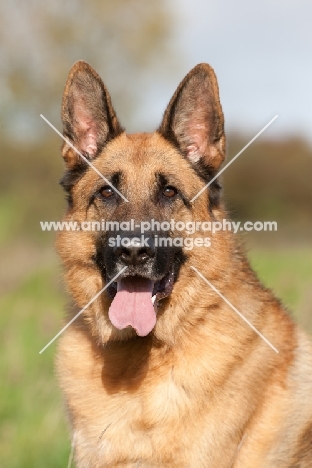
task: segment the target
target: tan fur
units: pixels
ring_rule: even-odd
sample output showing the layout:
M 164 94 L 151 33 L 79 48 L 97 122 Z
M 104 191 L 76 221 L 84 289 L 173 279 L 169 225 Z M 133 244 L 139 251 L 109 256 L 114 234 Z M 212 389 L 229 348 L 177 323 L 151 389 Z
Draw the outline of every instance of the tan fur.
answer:
M 133 329 L 118 330 L 110 323 L 107 312 L 111 301 L 105 292 L 64 332 L 59 341 L 57 368 L 69 415 L 77 468 L 158 467 L 189 468 L 307 468 L 312 466 L 312 347 L 306 336 L 300 332 L 275 297 L 259 283 L 231 233 L 219 232 L 211 235 L 211 247 L 191 250 L 169 297 L 161 301 L 154 330 L 147 337 L 137 337 Z M 187 147 L 195 143 L 188 135 L 192 114 L 187 108 L 182 111 L 188 120 L 174 116 L 175 126 L 184 126 L 181 147 L 185 157 L 163 136 L 164 128 L 170 126 L 170 103 L 159 133 L 128 135 L 117 129 L 116 136 L 107 142 L 93 161 L 94 166 L 107 177 L 117 171 L 122 171 L 121 190 L 130 203 L 120 203 L 113 214 L 98 204 L 87 206 L 90 195 L 104 183 L 92 169 L 87 171 L 72 188 L 73 203 L 63 220 L 92 221 L 100 218 L 126 220 L 133 218 L 166 220 L 172 214 L 157 205 L 151 197 L 156 172 L 165 170 L 172 184 L 179 184 L 190 200 L 205 184 L 191 165 L 194 161 Z M 67 319 L 73 317 L 105 284 L 93 260 L 96 247 L 96 232 L 63 232 L 58 235 L 58 250 L 64 263 L 66 284 L 75 304 Z M 215 77 L 211 68 L 205 65 L 205 72 L 211 85 L 211 94 L 216 103 L 212 107 L 218 118 L 209 117 L 207 127 L 216 126 L 206 142 L 201 139 L 197 149 L 201 157 L 207 158 L 211 167 L 219 167 L 224 149 L 223 119 Z M 189 208 L 177 201 L 173 216 L 181 221 L 221 220 L 226 217 L 222 204 L 208 210 L 207 193 L 197 198 Z M 192 266 L 197 268 L 278 350 L 278 355 L 192 270 Z M 73 163 L 72 149 L 64 148 L 64 156 L 69 168 Z M 87 65 L 79 62 L 71 72 L 70 81 L 77 70 L 89 70 Z M 197 232 L 192 237 L 205 237 L 207 233 Z M 183 83 L 189 102 L 193 98 Z

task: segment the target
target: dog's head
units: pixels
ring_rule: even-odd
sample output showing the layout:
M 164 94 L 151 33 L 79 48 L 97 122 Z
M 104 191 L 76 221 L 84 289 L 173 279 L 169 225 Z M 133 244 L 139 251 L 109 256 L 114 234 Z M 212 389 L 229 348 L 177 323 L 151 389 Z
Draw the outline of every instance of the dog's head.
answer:
M 225 146 L 223 114 L 219 100 L 216 77 L 210 66 L 203 64 L 196 66 L 183 80 L 171 100 L 156 133 L 127 135 L 120 124 L 111 103 L 110 97 L 101 79 L 89 65 L 80 60 L 71 69 L 64 92 L 62 114 L 65 141 L 62 152 L 67 168 L 61 182 L 68 195 L 68 208 L 64 221 L 73 222 L 72 231 L 61 231 L 58 236 L 58 248 L 65 266 L 67 282 L 78 306 L 82 308 L 106 285 L 105 292 L 86 310 L 85 315 L 94 333 L 103 341 L 108 338 L 121 339 L 133 336 L 133 329 L 141 336 L 147 335 L 155 326 L 157 314 L 170 304 L 169 298 L 173 295 L 183 267 L 191 254 L 194 259 L 202 257 L 206 242 L 202 231 L 179 230 L 179 226 L 214 218 L 218 214 L 220 187 L 218 181 L 214 181 L 202 195 L 193 200 L 196 195 L 217 173 L 224 158 Z M 202 237 L 202 242 L 193 243 L 191 252 L 186 239 Z

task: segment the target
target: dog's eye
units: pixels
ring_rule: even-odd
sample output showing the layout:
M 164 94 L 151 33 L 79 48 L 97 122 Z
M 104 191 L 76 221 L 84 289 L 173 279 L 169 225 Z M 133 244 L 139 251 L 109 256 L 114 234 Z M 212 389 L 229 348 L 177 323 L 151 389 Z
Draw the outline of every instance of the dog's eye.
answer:
M 107 185 L 106 184 L 99 192 L 99 193 L 102 197 L 106 199 L 109 198 L 114 195 L 114 191 L 111 186 Z
M 177 191 L 178 192 L 176 188 L 172 186 L 166 186 L 163 190 L 163 195 L 168 198 L 172 198 L 177 195 Z

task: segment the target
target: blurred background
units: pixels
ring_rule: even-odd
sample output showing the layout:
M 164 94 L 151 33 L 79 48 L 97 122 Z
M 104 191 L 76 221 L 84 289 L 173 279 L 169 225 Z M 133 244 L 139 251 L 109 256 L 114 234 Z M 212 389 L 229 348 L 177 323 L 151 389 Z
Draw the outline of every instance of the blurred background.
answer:
M 215 2 L 203 0 L 159 0 L 155 2 L 140 0 L 115 0 L 63 1 L 16 0 L 0 3 L 0 103 L 1 162 L 0 181 L 1 314 L 0 343 L 1 352 L 0 433 L 1 467 L 67 467 L 70 445 L 61 396 L 58 390 L 53 366 L 56 344 L 51 345 L 41 356 L 38 351 L 60 330 L 67 299 L 63 289 L 60 268 L 54 249 L 54 234 L 41 231 L 39 221 L 60 219 L 67 203 L 58 182 L 64 168 L 59 152 L 62 140 L 40 117 L 41 113 L 61 131 L 60 110 L 62 94 L 69 69 L 76 60 L 83 59 L 91 64 L 104 79 L 120 119 L 129 131 L 150 131 L 159 124 L 162 114 L 178 83 L 197 62 L 209 62 L 215 70 L 219 81 L 221 100 L 226 120 L 228 161 L 278 113 L 278 118 L 224 173 L 225 196 L 230 214 L 236 220 L 277 221 L 278 231 L 269 233 L 252 232 L 244 234 L 244 241 L 252 264 L 265 284 L 274 290 L 302 326 L 312 332 L 312 198 L 311 179 L 312 175 L 311 98 L 312 66 L 311 58 L 312 42 L 311 27 L 312 5 L 309 0 L 266 0 L 256 3 L 245 0 Z

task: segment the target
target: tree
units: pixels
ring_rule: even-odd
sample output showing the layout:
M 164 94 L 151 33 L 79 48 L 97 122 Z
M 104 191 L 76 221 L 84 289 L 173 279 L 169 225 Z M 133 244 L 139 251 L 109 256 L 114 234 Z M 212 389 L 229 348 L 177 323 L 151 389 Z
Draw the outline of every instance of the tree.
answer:
M 1 108 L 5 112 L 2 118 L 2 132 L 9 132 L 10 139 L 14 135 L 24 141 L 28 136 L 36 140 L 44 135 L 39 117 L 40 112 L 46 114 L 60 127 L 59 118 L 62 92 L 69 68 L 78 59 L 85 59 L 103 76 L 104 80 L 113 96 L 114 104 L 123 119 L 132 121 L 135 117 L 133 105 L 147 79 L 146 70 L 152 76 L 158 64 L 157 56 L 170 57 L 169 42 L 171 17 L 165 6 L 165 1 L 149 2 L 142 0 L 90 0 L 89 2 L 48 0 L 44 2 L 33 0 L 26 2 L 16 0 L 12 2 L 1 2 L 0 7 L 0 60 L 2 71 L 0 75 L 1 97 Z

